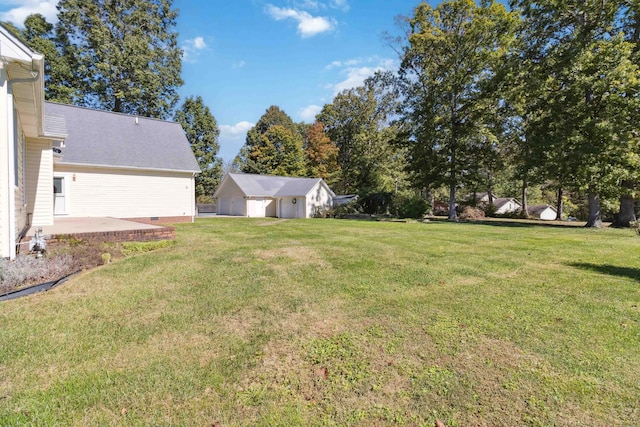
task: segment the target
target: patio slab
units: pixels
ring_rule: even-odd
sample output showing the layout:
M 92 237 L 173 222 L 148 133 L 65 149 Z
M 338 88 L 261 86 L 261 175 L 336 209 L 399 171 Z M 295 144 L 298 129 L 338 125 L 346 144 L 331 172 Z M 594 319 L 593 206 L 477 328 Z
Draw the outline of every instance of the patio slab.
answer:
M 48 236 L 57 235 L 69 235 L 89 233 L 99 233 L 119 231 L 161 229 L 166 228 L 158 225 L 153 225 L 108 217 L 68 218 L 59 217 L 54 219 L 54 225 L 41 227 L 44 234 Z M 37 227 L 31 226 L 25 237 L 34 236 Z

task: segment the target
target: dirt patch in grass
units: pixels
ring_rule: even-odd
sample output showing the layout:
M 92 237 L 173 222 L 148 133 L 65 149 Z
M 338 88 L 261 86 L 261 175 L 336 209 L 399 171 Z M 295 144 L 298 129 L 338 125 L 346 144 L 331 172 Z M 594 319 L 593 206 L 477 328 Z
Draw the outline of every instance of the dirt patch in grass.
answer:
M 265 250 L 261 250 L 254 252 L 257 259 L 265 261 L 270 261 L 285 258 L 280 262 L 272 264 L 276 270 L 292 266 L 301 266 L 305 265 L 314 266 L 320 268 L 325 268 L 330 265 L 313 249 L 299 244 L 293 244 L 290 246 Z

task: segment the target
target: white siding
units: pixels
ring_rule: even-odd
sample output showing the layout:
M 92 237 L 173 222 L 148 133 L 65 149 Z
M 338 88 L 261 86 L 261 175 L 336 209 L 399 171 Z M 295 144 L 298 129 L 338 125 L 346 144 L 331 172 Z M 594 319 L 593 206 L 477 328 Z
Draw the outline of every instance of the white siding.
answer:
M 556 218 L 556 212 L 551 208 L 549 207 L 547 208 L 541 212 L 539 216 L 541 220 L 555 220 Z
M 281 199 L 280 200 L 280 205 L 279 218 L 305 218 L 305 197 L 286 197 Z M 296 203 L 293 203 L 293 199 L 295 199 Z
M 9 129 L 14 125 L 8 121 L 8 110 L 9 102 L 7 90 L 6 72 L 4 68 L 0 68 L 0 257 L 9 257 L 11 244 L 10 242 L 9 227 L 10 219 L 9 210 L 9 203 L 10 185 L 8 173 L 10 169 L 8 155 L 8 145 Z
M 36 226 L 40 226 L 53 225 L 53 155 L 51 141 L 27 140 L 27 196 L 28 211 L 31 215 L 31 225 Z
M 512 199 L 513 200 L 510 200 L 498 209 L 496 210 L 496 214 L 505 214 L 514 212 L 518 211 L 521 207 L 520 204 Z
M 333 200 L 332 196 L 327 189 L 322 183 L 318 183 L 306 196 L 306 217 L 309 218 L 314 216 L 318 210 L 325 210 L 332 207 Z
M 169 172 L 90 168 L 68 165 L 54 164 L 54 177 L 64 177 L 66 186 L 66 211 L 70 217 L 105 217 L 128 218 L 195 216 L 194 180 L 191 173 L 175 173 Z
M 243 198 L 244 194 L 234 181 L 227 176 L 221 185 L 217 193 L 218 215 L 231 215 L 244 216 L 246 211 L 244 206 L 245 202 Z

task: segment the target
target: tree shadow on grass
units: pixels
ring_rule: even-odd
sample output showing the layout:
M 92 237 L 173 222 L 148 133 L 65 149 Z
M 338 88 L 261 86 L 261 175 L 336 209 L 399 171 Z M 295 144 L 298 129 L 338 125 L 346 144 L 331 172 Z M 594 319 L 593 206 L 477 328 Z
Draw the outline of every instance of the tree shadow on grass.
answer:
M 625 277 L 630 278 L 640 283 L 640 268 L 625 267 L 610 265 L 600 265 L 588 263 L 569 263 L 570 266 L 582 269 L 589 270 L 596 272 L 613 276 Z
M 546 221 L 531 219 L 492 218 L 488 219 L 466 220 L 461 220 L 457 223 L 468 225 L 486 225 L 500 227 L 537 227 L 560 228 L 583 228 L 585 222 L 552 221 Z M 431 216 L 427 218 L 434 222 L 451 222 L 445 217 L 437 217 Z

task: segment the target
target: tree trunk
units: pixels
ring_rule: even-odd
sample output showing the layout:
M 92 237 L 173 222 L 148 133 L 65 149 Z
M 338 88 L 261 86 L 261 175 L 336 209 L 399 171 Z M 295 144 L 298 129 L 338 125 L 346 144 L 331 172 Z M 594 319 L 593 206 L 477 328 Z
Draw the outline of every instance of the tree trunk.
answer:
M 588 196 L 589 212 L 589 217 L 585 227 L 599 228 L 603 227 L 601 216 L 601 211 L 599 194 L 590 188 Z
M 562 187 L 558 187 L 557 198 L 557 204 L 556 206 L 557 210 L 556 219 L 557 221 L 561 221 L 563 216 L 563 191 Z
M 527 174 L 525 173 L 523 177 L 522 194 L 522 209 L 520 215 L 523 218 L 528 219 L 529 217 L 528 206 L 527 198 L 528 184 Z
M 429 215 L 434 215 L 435 199 L 435 197 L 433 193 L 430 188 L 427 188 L 427 192 L 426 196 L 429 203 L 430 208 L 429 209 Z
M 620 197 L 620 210 L 612 226 L 617 227 L 626 228 L 630 227 L 630 222 L 636 221 L 635 209 L 633 196 L 628 191 L 634 188 L 634 183 L 626 180 L 622 182 L 623 193 Z
M 448 219 L 452 221 L 458 221 L 458 216 L 457 216 L 455 199 L 456 189 L 456 184 L 453 180 L 450 184 L 449 199 L 449 212 Z

